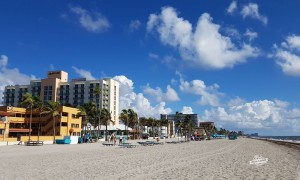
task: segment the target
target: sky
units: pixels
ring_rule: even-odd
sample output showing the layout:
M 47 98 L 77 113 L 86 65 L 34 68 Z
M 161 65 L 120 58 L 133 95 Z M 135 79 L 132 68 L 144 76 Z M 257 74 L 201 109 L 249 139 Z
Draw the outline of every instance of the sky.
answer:
M 161 114 L 181 112 L 186 113 L 197 113 L 200 121 L 214 121 L 217 127 L 232 130 L 241 130 L 247 133 L 258 133 L 262 135 L 300 135 L 300 40 L 299 1 L 295 0 L 260 1 L 244 0 L 238 1 L 200 0 L 196 1 L 162 0 L 143 1 L 139 0 L 109 0 L 71 1 L 5 0 L 0 2 L 0 96 L 2 96 L 5 85 L 28 84 L 30 80 L 45 78 L 49 70 L 63 70 L 69 73 L 69 79 L 83 77 L 90 79 L 113 78 L 120 82 L 120 109 L 133 108 L 140 117 L 150 117 L 159 118 Z

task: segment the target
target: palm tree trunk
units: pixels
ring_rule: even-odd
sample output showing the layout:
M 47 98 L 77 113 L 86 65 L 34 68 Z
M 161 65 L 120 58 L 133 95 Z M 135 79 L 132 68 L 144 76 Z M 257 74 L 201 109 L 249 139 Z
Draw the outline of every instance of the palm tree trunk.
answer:
M 41 112 L 39 115 L 39 119 L 38 132 L 38 140 L 39 142 L 40 132 L 40 126 L 41 116 Z
M 107 136 L 107 121 L 106 124 L 106 128 L 105 137 L 105 141 L 108 141 Z
M 55 135 L 55 116 L 53 114 L 53 144 L 57 143 L 56 142 Z
M 32 116 L 32 104 L 30 107 L 30 117 L 29 130 L 29 141 L 31 141 L 31 130 Z
M 97 138 L 98 138 L 97 141 L 98 141 L 99 138 L 101 136 L 101 131 L 100 131 L 101 130 L 101 106 L 100 106 L 100 102 L 99 102 L 99 122 L 98 122 L 98 137 Z M 100 98 L 99 98 L 100 99 Z M 99 100 L 100 101 L 100 100 Z

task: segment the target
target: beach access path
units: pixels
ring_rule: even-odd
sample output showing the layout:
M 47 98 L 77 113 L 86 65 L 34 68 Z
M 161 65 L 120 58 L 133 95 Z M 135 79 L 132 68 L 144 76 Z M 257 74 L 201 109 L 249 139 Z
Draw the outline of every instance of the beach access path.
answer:
M 193 141 L 189 143 L 173 144 L 168 144 L 153 146 L 141 146 L 139 145 L 135 148 L 121 148 L 117 146 L 103 146 L 102 143 L 94 143 L 70 145 L 20 146 L 22 145 L 4 146 L 0 147 L 0 179 L 39 179 L 43 180 L 50 179 L 156 179 L 231 179 L 293 179 L 300 180 L 300 150 L 265 141 L 245 138 L 239 138 L 235 140 L 224 139 L 205 141 Z M 269 159 L 261 165 L 250 163 L 256 155 L 257 156 Z M 128 141 L 136 145 L 138 141 Z M 169 139 L 165 141 L 170 141 L 173 139 Z

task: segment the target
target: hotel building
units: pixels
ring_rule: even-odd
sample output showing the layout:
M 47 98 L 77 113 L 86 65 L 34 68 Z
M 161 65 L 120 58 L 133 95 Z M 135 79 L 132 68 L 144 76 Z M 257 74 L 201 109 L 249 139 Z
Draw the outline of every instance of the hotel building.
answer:
M 52 114 L 39 114 L 39 112 L 33 111 L 32 115 L 31 130 L 29 125 L 30 121 L 30 112 L 28 109 L 16 107 L 6 106 L 0 106 L 0 141 L 27 141 L 30 132 L 33 140 L 37 140 L 37 136 L 40 135 L 40 140 L 52 140 L 53 132 L 53 125 L 55 128 L 55 135 L 57 139 L 61 139 L 65 136 L 70 136 L 68 135 L 77 136 L 81 136 L 82 126 L 82 121 L 78 114 L 79 110 L 76 108 L 61 106 L 59 110 L 59 116 L 55 117 L 55 123 L 53 123 L 53 119 Z
M 97 108 L 101 107 L 107 109 L 111 114 L 112 120 L 116 126 L 119 124 L 118 113 L 119 115 L 119 83 L 111 78 L 106 78 L 99 80 L 87 80 L 84 78 L 74 79 L 68 82 L 68 73 L 63 71 L 49 71 L 47 78 L 39 80 L 32 80 L 29 85 L 10 85 L 5 87 L 3 99 L 3 105 L 8 106 L 18 107 L 22 101 L 24 95 L 28 92 L 35 96 L 40 96 L 45 103 L 50 100 L 59 102 L 62 105 L 71 105 L 75 107 L 82 105 L 91 101 L 95 102 L 97 104 Z M 96 94 L 95 91 L 96 88 L 100 88 L 101 92 L 100 94 Z

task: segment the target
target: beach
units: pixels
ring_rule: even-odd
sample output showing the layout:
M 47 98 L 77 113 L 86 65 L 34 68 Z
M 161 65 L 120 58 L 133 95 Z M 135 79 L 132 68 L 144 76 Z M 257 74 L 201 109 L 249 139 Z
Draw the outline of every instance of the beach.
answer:
M 94 143 L 71 145 L 62 145 L 26 146 L 18 145 L 4 146 L 0 147 L 0 179 L 93 179 L 232 179 L 300 179 L 300 150 L 265 141 L 246 138 L 239 138 L 235 140 L 224 139 L 205 141 L 193 141 L 188 143 L 174 144 L 169 144 L 150 146 L 141 146 L 139 145 L 135 148 L 122 148 L 118 146 L 103 146 L 102 143 Z M 264 161 L 260 164 L 254 161 L 254 157 L 259 157 Z M 138 141 L 128 141 L 136 145 Z M 161 141 L 172 141 L 169 139 Z

